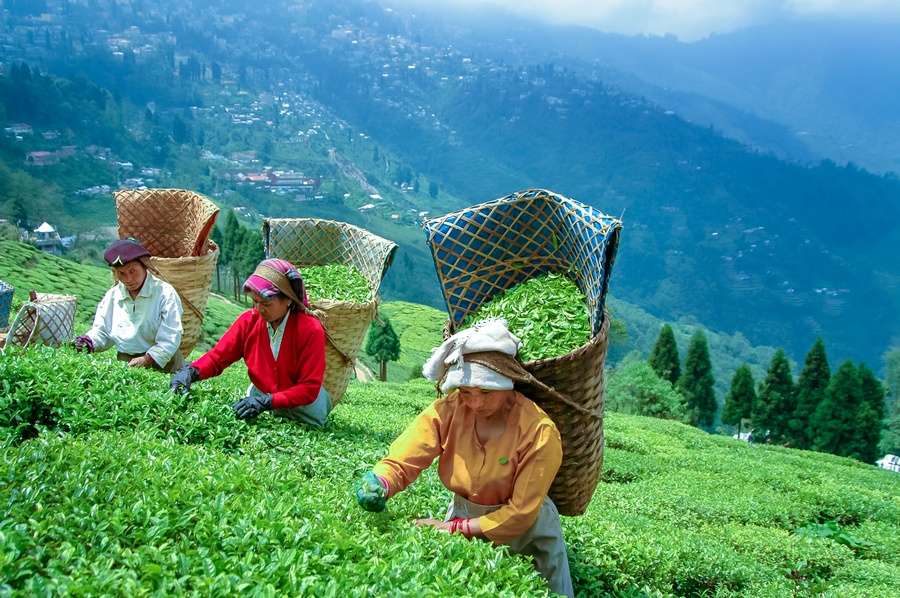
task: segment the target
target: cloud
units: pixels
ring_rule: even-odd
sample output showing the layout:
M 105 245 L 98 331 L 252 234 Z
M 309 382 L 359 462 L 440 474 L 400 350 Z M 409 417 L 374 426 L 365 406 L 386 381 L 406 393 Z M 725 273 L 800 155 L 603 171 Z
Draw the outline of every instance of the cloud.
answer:
M 896 0 L 429 0 L 419 0 L 434 5 L 477 7 L 495 5 L 515 13 L 559 24 L 578 24 L 592 27 L 605 31 L 627 34 L 675 35 L 686 41 L 699 39 L 714 33 L 723 33 L 748 26 L 785 18 L 813 16 L 900 18 L 900 3 Z

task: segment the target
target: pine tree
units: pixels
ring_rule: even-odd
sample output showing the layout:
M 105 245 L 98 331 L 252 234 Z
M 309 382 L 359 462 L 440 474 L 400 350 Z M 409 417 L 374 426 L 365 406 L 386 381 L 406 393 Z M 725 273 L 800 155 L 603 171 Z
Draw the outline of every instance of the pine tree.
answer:
M 766 435 L 769 441 L 780 443 L 789 440 L 788 433 L 793 415 L 796 409 L 795 398 L 795 392 L 789 362 L 784 351 L 780 349 L 773 356 L 766 377 L 761 386 L 753 410 L 753 425 L 757 435 Z
M 752 414 L 753 405 L 756 399 L 755 385 L 751 370 L 747 364 L 743 364 L 736 371 L 731 382 L 729 393 L 726 397 L 721 420 L 725 423 L 738 426 L 738 434 L 741 434 L 741 423 L 743 419 L 749 419 Z
M 379 361 L 379 380 L 386 381 L 387 376 L 387 361 L 398 361 L 400 354 L 400 342 L 388 318 L 379 314 L 370 327 L 367 338 L 365 349 L 365 353 Z
M 242 280 L 249 276 L 255 269 L 259 262 L 265 259 L 264 250 L 261 236 L 259 232 L 244 227 L 238 258 L 239 266 L 239 278 Z
M 856 427 L 855 422 L 862 400 L 858 371 L 852 362 L 846 360 L 831 378 L 823 400 L 817 408 L 813 418 L 813 446 L 815 450 L 846 456 L 851 448 Z
M 666 323 L 662 328 L 648 360 L 651 366 L 660 378 L 667 380 L 674 385 L 677 384 L 681 374 L 680 362 L 676 340 L 672 327 Z
M 223 243 L 223 236 L 222 229 L 217 226 L 213 226 L 210 234 L 210 238 L 220 249 L 220 256 Z M 221 293 L 221 266 L 222 260 L 217 260 L 216 265 L 216 290 Z
M 811 421 L 816 409 L 823 399 L 830 379 L 830 369 L 827 359 L 824 343 L 821 338 L 817 338 L 813 346 L 806 355 L 804 368 L 798 380 L 797 387 L 797 404 L 790 431 L 790 437 L 794 446 L 806 449 L 812 447 L 812 432 Z
M 714 389 L 714 380 L 706 337 L 700 329 L 693 336 L 690 343 L 684 368 L 678 382 L 678 389 L 685 398 L 690 423 L 695 426 L 708 428 L 712 425 L 717 407 Z
M 229 210 L 226 215 L 220 255 L 223 265 L 230 265 L 234 255 L 236 243 L 240 243 L 240 225 L 233 210 Z
M 851 456 L 867 463 L 874 463 L 879 456 L 879 443 L 883 426 L 885 390 L 883 386 L 872 371 L 864 364 L 860 364 L 857 370 L 859 378 L 861 401 L 859 410 L 855 419 L 856 429 L 852 447 L 849 452 Z

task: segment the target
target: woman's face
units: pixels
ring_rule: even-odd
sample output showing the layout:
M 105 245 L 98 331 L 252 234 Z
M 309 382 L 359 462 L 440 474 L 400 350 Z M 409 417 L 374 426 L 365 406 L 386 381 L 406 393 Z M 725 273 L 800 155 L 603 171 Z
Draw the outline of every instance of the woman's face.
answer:
M 474 387 L 469 387 L 463 386 L 458 389 L 459 397 L 467 407 L 480 416 L 490 416 L 506 405 L 508 400 L 514 391 L 510 390 L 487 390 Z
M 122 283 L 129 292 L 133 294 L 139 292 L 143 285 L 146 277 L 146 269 L 139 261 L 135 260 L 120 266 L 113 266 L 112 268 L 115 278 Z
M 257 293 L 253 291 L 252 298 L 255 308 L 266 322 L 271 323 L 280 322 L 289 311 L 291 304 L 291 300 L 286 297 L 280 295 L 269 299 L 264 298 Z

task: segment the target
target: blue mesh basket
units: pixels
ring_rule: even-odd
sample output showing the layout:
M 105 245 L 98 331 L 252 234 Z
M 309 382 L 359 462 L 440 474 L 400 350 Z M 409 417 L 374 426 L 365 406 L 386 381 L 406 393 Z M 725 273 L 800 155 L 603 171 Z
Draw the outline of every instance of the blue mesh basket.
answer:
M 514 193 L 500 199 L 477 205 L 427 221 L 424 225 L 453 330 L 470 313 L 497 294 L 535 276 L 556 272 L 567 274 L 585 295 L 591 320 L 592 335 L 598 334 L 603 323 L 605 300 L 614 259 L 617 252 L 621 221 L 586 205 L 547 190 L 536 189 Z
M 547 273 L 564 273 L 576 283 L 585 296 L 592 327 L 592 339 L 568 355 L 526 362 L 523 366 L 541 385 L 519 380 L 515 387 L 543 408 L 556 424 L 562 439 L 563 459 L 549 492 L 560 513 L 571 516 L 583 514 L 591 500 L 602 470 L 604 436 L 603 423 L 604 364 L 608 343 L 609 323 L 604 316 L 604 305 L 622 222 L 595 209 L 546 190 L 528 190 L 433 219 L 424 224 L 450 319 L 450 332 L 460 325 L 464 318 L 494 296 L 528 279 Z
M 0 279 L 0 329 L 6 328 L 9 324 L 9 317 L 14 291 L 14 287 Z

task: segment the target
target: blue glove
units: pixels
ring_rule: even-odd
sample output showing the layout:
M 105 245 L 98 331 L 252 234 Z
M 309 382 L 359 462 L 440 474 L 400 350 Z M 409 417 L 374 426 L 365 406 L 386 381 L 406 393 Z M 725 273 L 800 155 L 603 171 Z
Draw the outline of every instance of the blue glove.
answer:
M 192 365 L 186 364 L 177 372 L 172 376 L 170 384 L 170 390 L 179 395 L 183 395 L 188 393 L 192 384 L 199 379 L 199 370 Z
M 357 482 L 355 489 L 355 494 L 357 502 L 363 509 L 373 512 L 382 512 L 385 508 L 387 497 L 387 491 L 379 478 L 371 471 L 364 474 Z
M 264 411 L 272 410 L 272 395 L 268 394 L 259 396 L 249 396 L 234 403 L 232 406 L 238 419 L 249 419 L 255 417 Z

